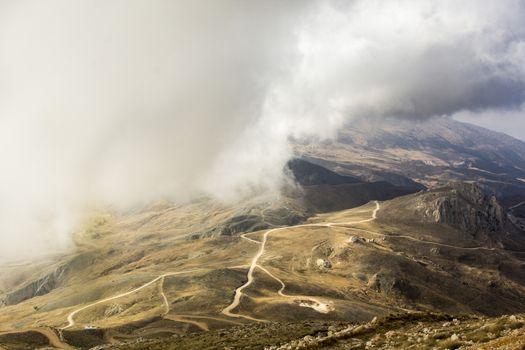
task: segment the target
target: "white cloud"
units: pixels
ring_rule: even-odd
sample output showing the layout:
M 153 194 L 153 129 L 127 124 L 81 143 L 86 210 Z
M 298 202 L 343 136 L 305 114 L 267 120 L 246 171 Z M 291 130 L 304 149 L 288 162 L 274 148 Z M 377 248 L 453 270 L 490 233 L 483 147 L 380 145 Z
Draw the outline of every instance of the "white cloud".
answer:
M 512 106 L 522 102 L 524 77 L 524 4 L 519 0 L 491 1 L 378 1 L 240 1 L 228 0 L 199 3 L 192 1 L 87 0 L 13 1 L 0 1 L 0 155 L 3 165 L 0 175 L 0 257 L 9 258 L 68 246 L 71 224 L 85 205 L 107 203 L 131 207 L 163 196 L 179 201 L 201 193 L 228 199 L 259 189 L 277 189 L 281 180 L 281 169 L 289 155 L 287 137 L 308 134 L 330 136 L 342 122 L 357 115 L 375 117 L 390 115 L 421 118 L 437 114 L 450 114 L 460 111 Z

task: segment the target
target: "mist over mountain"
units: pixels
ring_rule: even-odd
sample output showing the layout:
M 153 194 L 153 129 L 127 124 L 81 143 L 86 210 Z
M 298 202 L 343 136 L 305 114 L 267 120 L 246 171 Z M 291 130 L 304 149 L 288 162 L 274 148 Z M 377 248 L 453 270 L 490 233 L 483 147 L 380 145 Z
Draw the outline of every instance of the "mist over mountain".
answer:
M 449 118 L 436 118 L 421 122 L 404 121 L 390 118 L 377 121 L 363 119 L 357 120 L 341 129 L 337 137 L 332 140 L 320 140 L 312 138 L 295 140 L 295 151 L 297 155 L 341 173 L 355 176 L 369 180 L 385 180 L 397 184 L 407 185 L 413 181 L 428 187 L 444 186 L 451 181 L 465 181 L 474 182 L 494 193 L 506 204 L 517 204 L 525 194 L 525 142 L 500 133 L 469 124 L 457 122 Z
M 59 349 L 265 349 L 520 349 L 525 346 L 525 126 L 525 3 L 521 0 L 406 0 L 222 1 L 113 0 L 0 0 L 0 329 L 0 350 Z
M 14 259 L 21 254 L 33 255 L 72 247 L 70 235 L 85 208 L 107 204 L 127 210 L 163 198 L 181 202 L 203 194 L 231 202 L 259 191 L 277 191 L 284 181 L 281 169 L 292 154 L 288 138 L 312 135 L 323 138 L 334 136 L 340 126 L 356 117 L 377 118 L 395 116 L 419 120 L 438 115 L 467 111 L 475 113 L 488 109 L 503 113 L 519 109 L 523 101 L 523 21 L 524 5 L 518 0 L 480 2 L 432 1 L 405 1 L 385 4 L 381 1 L 303 1 L 251 3 L 231 1 L 203 5 L 188 1 L 169 2 L 163 1 L 79 1 L 54 0 L 44 3 L 37 1 L 1 1 L 0 48 L 4 54 L 0 63 L 0 149 L 4 169 L 0 175 L 2 258 Z

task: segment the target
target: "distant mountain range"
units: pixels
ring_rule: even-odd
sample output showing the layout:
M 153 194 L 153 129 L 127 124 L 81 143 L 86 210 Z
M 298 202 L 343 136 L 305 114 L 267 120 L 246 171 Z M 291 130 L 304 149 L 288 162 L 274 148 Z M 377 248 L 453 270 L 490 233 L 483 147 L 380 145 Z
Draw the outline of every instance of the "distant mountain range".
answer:
M 342 129 L 335 140 L 320 141 L 313 139 L 294 140 L 295 152 L 297 156 L 330 169 L 342 175 L 356 177 L 370 181 L 386 181 L 396 185 L 407 186 L 416 182 L 430 188 L 442 186 L 453 180 L 475 182 L 489 191 L 493 191 L 504 205 L 511 206 L 520 202 L 525 196 L 525 142 L 500 133 L 443 117 L 422 121 L 391 119 L 371 120 L 363 119 L 357 120 Z

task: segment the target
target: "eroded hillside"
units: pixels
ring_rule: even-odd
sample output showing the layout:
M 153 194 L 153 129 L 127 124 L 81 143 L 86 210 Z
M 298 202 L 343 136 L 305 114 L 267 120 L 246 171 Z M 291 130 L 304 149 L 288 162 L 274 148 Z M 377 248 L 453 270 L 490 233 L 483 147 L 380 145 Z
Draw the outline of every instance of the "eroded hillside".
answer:
M 66 346 L 86 347 L 115 342 L 132 342 L 136 339 L 188 334 L 268 322 L 364 322 L 394 313 L 440 311 L 449 313 L 493 316 L 525 312 L 525 290 L 523 233 L 500 213 L 504 210 L 494 198 L 483 194 L 471 185 L 452 185 L 441 189 L 425 191 L 386 201 L 372 201 L 358 208 L 315 215 L 306 221 L 288 226 L 268 221 L 266 229 L 250 231 L 245 228 L 217 234 L 198 234 L 232 222 L 232 218 L 247 215 L 248 205 L 244 205 L 242 211 L 203 201 L 184 206 L 159 205 L 140 212 L 98 214 L 77 237 L 79 252 L 49 267 L 46 277 L 18 286 L 5 294 L 0 322 L 4 336 L 37 330 L 50 341 L 50 331 Z M 285 207 L 300 208 L 296 203 L 281 201 L 251 206 L 251 211 L 259 216 L 274 215 Z M 474 216 L 465 223 L 453 214 L 471 211 Z M 37 293 L 36 285 L 43 286 Z

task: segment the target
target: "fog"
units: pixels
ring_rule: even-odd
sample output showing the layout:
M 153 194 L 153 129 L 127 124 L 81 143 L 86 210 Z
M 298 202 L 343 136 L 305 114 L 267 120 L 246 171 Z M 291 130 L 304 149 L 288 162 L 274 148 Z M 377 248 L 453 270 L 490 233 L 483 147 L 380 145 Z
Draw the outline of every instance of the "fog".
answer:
M 0 260 L 14 260 L 69 249 L 78 214 L 90 206 L 107 205 L 126 210 L 162 198 L 180 202 L 201 194 L 229 202 L 258 191 L 276 191 L 283 180 L 282 167 L 290 156 L 289 138 L 310 135 L 330 138 L 342 124 L 356 117 L 380 118 L 386 116 L 416 118 L 467 113 L 475 119 L 490 110 L 495 116 L 519 110 L 524 100 L 525 66 L 525 2 L 516 0 L 471 1 L 387 1 L 369 0 L 347 1 L 260 1 L 60 0 L 0 0 L 0 219 Z

